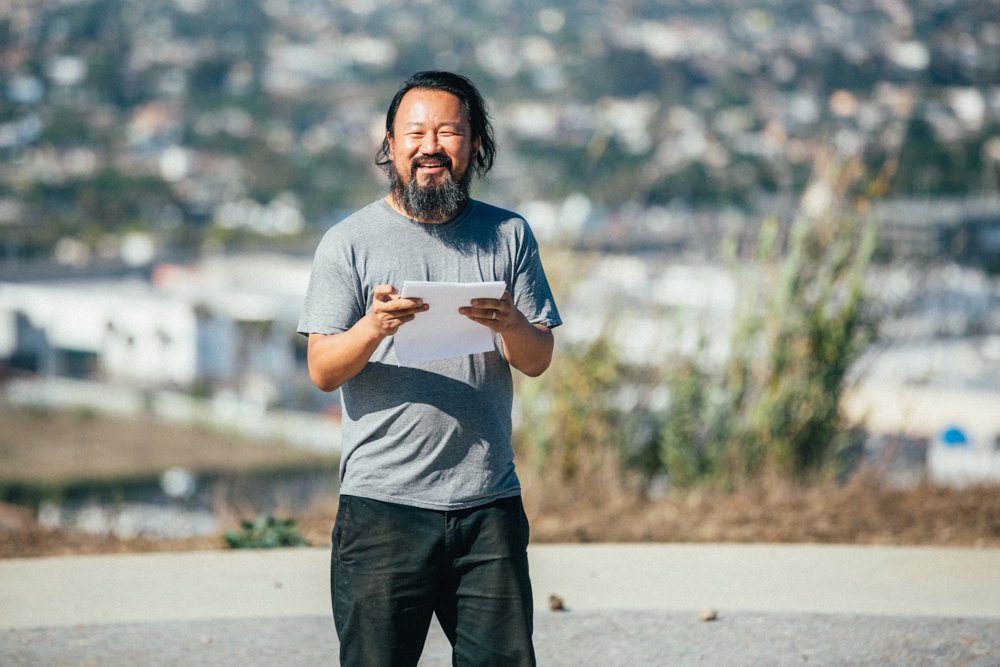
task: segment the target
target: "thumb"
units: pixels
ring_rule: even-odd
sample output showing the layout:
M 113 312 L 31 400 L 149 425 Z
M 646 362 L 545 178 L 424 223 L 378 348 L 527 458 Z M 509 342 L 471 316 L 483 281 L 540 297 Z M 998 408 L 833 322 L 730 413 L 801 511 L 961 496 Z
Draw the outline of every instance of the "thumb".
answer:
M 391 285 L 385 284 L 376 286 L 374 290 L 373 297 L 376 300 L 386 302 L 394 298 L 399 292 Z

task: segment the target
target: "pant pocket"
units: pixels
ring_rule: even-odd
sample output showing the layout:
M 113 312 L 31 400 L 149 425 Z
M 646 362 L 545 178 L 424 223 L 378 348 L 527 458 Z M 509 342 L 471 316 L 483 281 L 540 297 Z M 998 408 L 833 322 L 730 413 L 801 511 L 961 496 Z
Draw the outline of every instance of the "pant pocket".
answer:
M 350 496 L 340 496 L 338 509 L 332 534 L 332 557 L 336 560 L 340 560 L 341 548 L 343 541 L 343 535 L 346 525 L 350 520 L 349 516 L 350 510 Z

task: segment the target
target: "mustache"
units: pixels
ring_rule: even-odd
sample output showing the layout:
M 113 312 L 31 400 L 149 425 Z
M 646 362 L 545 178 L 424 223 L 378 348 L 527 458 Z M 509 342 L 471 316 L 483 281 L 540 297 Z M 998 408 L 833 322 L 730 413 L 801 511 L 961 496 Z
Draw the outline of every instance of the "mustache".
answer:
M 433 160 L 439 163 L 446 168 L 450 174 L 452 171 L 452 160 L 446 155 L 442 153 L 435 153 L 437 154 L 425 155 L 418 155 L 411 160 L 411 179 L 415 176 L 419 166 L 419 162 L 425 160 Z

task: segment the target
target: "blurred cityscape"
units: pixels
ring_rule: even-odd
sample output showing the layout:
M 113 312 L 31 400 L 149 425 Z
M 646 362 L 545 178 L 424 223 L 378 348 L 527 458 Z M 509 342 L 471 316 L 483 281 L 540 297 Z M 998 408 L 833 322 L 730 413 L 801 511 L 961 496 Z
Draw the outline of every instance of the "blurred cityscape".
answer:
M 65 266 L 146 265 L 155 258 L 192 258 L 203 252 L 262 245 L 306 251 L 317 233 L 384 192 L 383 179 L 371 160 L 384 133 L 384 110 L 399 81 L 419 69 L 444 68 L 465 72 L 481 86 L 493 106 L 502 157 L 478 196 L 528 213 L 539 237 L 614 245 L 621 238 L 667 247 L 710 244 L 710 233 L 770 211 L 788 211 L 808 178 L 817 146 L 830 144 L 843 155 L 859 155 L 874 174 L 888 155 L 899 155 L 897 172 L 884 196 L 893 199 L 996 197 L 1000 156 L 1000 12 L 991 0 L 946 1 L 854 0 L 824 4 L 771 1 L 758 8 L 724 1 L 598 3 L 410 2 L 295 0 L 109 0 L 54 2 L 0 2 L 0 152 L 0 216 L 5 276 L 23 275 L 10 265 L 52 259 Z M 966 241 L 965 253 L 1000 254 L 996 231 Z M 935 256 L 940 249 L 931 244 L 907 252 Z
M 738 287 L 722 258 L 722 239 L 756 230 L 766 216 L 791 221 L 820 150 L 861 162 L 872 179 L 891 167 L 892 179 L 872 194 L 881 229 L 868 282 L 888 313 L 878 343 L 856 365 L 847 413 L 868 424 L 870 453 L 893 449 L 898 483 L 913 483 L 932 461 L 942 482 L 1000 478 L 1000 7 L 995 0 L 842 0 L 820 3 L 713 0 L 554 1 L 544 5 L 514 0 L 0 0 L 0 376 L 8 403 L 92 409 L 204 424 L 336 453 L 338 399 L 312 388 L 305 369 L 305 339 L 294 332 L 315 246 L 327 228 L 386 192 L 384 176 L 373 164 L 389 100 L 402 80 L 423 68 L 465 73 L 481 87 L 492 108 L 500 149 L 497 166 L 473 195 L 523 214 L 547 250 L 588 256 L 589 275 L 561 286 L 562 344 L 586 342 L 611 331 L 629 364 L 702 350 L 718 362 L 726 357 Z M 662 391 L 647 400 L 654 409 L 670 400 Z M 622 405 L 636 405 L 624 387 Z

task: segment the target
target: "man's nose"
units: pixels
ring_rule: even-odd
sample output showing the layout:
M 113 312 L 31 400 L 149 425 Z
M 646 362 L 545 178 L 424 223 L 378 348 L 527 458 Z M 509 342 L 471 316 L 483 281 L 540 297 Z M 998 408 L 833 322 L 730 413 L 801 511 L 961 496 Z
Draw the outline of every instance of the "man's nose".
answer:
M 420 151 L 423 155 L 432 155 L 440 152 L 440 144 L 438 140 L 438 136 L 436 132 L 426 132 L 423 137 L 423 141 L 421 142 Z

